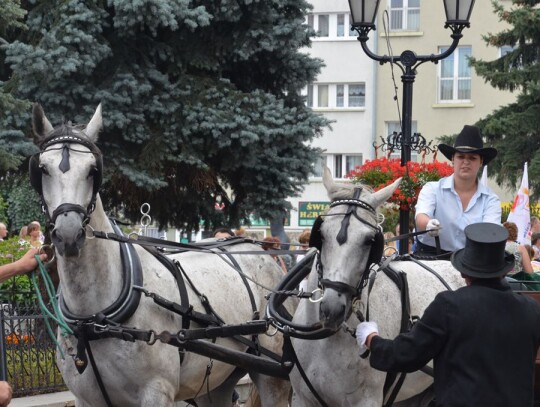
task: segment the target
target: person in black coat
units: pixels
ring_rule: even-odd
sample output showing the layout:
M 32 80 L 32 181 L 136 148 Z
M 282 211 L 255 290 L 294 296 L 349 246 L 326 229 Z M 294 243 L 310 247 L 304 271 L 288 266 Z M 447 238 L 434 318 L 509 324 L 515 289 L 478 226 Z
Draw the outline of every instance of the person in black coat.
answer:
M 440 292 L 410 331 L 399 335 L 394 340 L 384 339 L 378 335 L 376 323 L 372 321 L 359 324 L 356 333 L 361 353 L 370 348 L 370 364 L 375 369 L 388 372 L 410 372 L 417 371 L 433 359 L 434 363 L 435 406 L 524 407 L 533 405 L 535 359 L 540 343 L 540 306 L 531 298 L 513 292 L 503 277 L 513 268 L 514 256 L 504 251 L 508 233 L 504 227 L 489 223 L 477 223 L 465 227 L 466 248 L 456 251 L 451 258 L 452 265 L 464 276 L 467 285 L 455 291 Z

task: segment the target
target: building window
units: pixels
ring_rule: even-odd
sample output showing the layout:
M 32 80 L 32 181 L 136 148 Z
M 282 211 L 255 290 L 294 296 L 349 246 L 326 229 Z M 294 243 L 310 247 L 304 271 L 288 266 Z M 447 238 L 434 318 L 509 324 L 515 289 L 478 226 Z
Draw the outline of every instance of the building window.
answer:
M 420 0 L 390 0 L 390 31 L 418 31 L 420 26 Z
M 321 37 L 328 37 L 329 35 L 329 15 L 324 14 L 326 15 L 319 15 L 318 18 L 318 36 Z
M 470 101 L 471 97 L 471 69 L 468 61 L 471 54 L 471 47 L 458 47 L 450 56 L 440 62 L 439 73 L 439 102 L 455 102 Z M 440 52 L 444 52 L 448 48 L 440 48 Z
M 317 107 L 327 107 L 329 106 L 328 101 L 328 94 L 329 86 L 327 85 L 318 85 L 317 88 Z
M 365 83 L 359 83 L 357 84 L 315 84 L 307 86 L 307 94 L 306 101 L 308 106 L 314 108 L 361 108 L 365 107 Z
M 351 28 L 350 19 L 350 13 L 333 13 L 331 14 L 308 14 L 307 19 L 307 24 L 317 33 L 315 38 L 332 39 L 345 39 L 351 37 L 356 37 L 357 33 Z
M 326 154 L 319 157 L 319 159 L 314 163 L 313 170 L 313 176 L 319 178 L 323 176 L 323 165 L 327 166 L 331 170 L 333 178 L 345 178 L 345 176 L 358 166 L 363 165 L 363 158 L 362 154 Z
M 515 50 L 516 48 L 515 46 L 505 45 L 499 48 L 499 57 L 503 57 L 509 53 Z
M 348 85 L 348 107 L 365 107 L 365 84 L 355 84 L 353 85 Z
M 340 37 L 344 37 L 345 35 L 345 15 L 343 14 L 338 14 L 337 17 L 337 36 Z

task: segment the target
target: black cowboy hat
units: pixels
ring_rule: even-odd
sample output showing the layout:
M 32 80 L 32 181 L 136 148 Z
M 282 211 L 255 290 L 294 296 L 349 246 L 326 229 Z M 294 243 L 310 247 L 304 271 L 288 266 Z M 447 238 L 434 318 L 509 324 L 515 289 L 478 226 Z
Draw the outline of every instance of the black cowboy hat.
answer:
M 463 274 L 471 277 L 480 278 L 489 278 L 500 277 L 511 271 L 515 264 L 515 259 L 513 254 L 505 252 L 505 247 L 508 236 L 508 231 L 502 226 L 491 223 L 477 223 L 469 225 L 465 229 L 466 241 L 465 248 L 454 252 L 451 257 L 451 262 L 454 267 Z
M 495 158 L 497 154 L 497 150 L 491 147 L 483 148 L 483 141 L 478 127 L 466 125 L 464 127 L 457 137 L 453 147 L 445 144 L 441 144 L 437 147 L 447 159 L 452 160 L 453 155 L 457 152 L 479 154 L 483 159 L 483 165 L 487 165 L 491 160 Z

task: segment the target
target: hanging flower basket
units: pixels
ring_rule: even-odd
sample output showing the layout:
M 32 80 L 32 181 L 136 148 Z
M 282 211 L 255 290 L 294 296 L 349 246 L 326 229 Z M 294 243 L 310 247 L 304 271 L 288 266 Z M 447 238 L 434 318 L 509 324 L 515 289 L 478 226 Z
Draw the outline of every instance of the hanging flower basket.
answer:
M 447 163 L 438 162 L 426 163 L 408 162 L 407 165 L 402 167 L 399 159 L 380 158 L 373 160 L 367 160 L 365 164 L 357 167 L 346 176 L 351 179 L 353 183 L 360 183 L 371 187 L 376 191 L 392 183 L 397 179 L 401 177 L 403 178 L 399 188 L 396 189 L 389 202 L 396 204 L 400 210 L 408 210 L 415 207 L 420 190 L 425 183 L 431 181 L 436 181 L 453 173 L 453 167 Z

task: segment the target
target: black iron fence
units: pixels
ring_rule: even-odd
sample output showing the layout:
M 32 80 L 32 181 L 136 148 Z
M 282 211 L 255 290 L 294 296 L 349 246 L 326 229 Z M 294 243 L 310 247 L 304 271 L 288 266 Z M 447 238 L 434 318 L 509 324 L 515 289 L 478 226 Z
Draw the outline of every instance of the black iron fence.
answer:
M 13 388 L 14 397 L 18 397 L 67 390 L 56 364 L 56 347 L 55 343 L 48 333 L 44 318 L 41 313 L 33 292 L 0 292 L 0 297 L 3 301 L 0 305 L 0 325 L 2 332 L 0 343 L 0 380 L 7 380 Z M 52 325 L 53 330 L 56 334 L 56 326 Z

